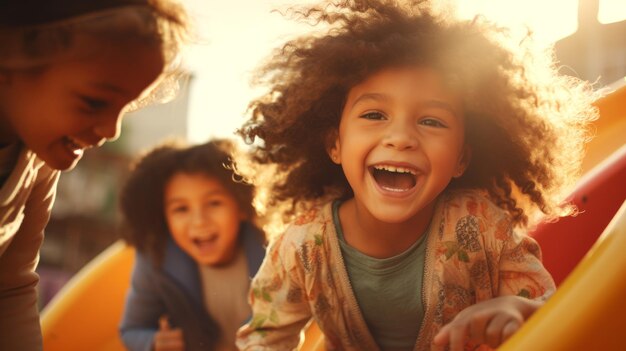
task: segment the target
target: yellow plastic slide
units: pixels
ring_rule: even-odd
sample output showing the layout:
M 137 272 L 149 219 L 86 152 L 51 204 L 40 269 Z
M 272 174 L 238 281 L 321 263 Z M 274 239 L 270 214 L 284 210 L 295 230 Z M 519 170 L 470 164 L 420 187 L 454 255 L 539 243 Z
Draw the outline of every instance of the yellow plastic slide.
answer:
M 122 314 L 126 291 L 129 285 L 134 256 L 134 250 L 126 246 L 121 242 L 116 242 L 87 265 L 61 289 L 42 311 L 41 320 L 44 347 L 44 351 L 80 351 L 84 350 L 97 351 L 112 351 L 125 350 L 118 335 L 118 326 Z
M 545 307 L 536 314 L 523 329 L 500 349 L 505 351 L 520 350 L 554 351 L 565 350 L 622 350 L 626 341 L 624 316 L 626 316 L 626 278 L 626 255 L 622 252 L 626 246 L 626 209 L 623 205 L 619 213 L 597 243 Z M 118 241 L 79 272 L 55 297 L 42 312 L 42 328 L 45 351 L 105 351 L 124 350 L 119 338 L 117 328 L 122 312 L 125 294 L 128 287 L 134 254 L 133 250 Z M 596 122 L 596 137 L 589 145 L 584 167 L 590 169 L 626 143 L 626 84 L 597 102 L 602 117 Z M 323 337 L 316 325 L 312 324 L 306 332 L 305 343 L 301 349 L 306 351 L 323 350 Z
M 41 317 L 44 351 L 121 351 L 125 350 L 118 333 L 118 326 L 122 315 L 126 292 L 129 286 L 131 272 L 134 260 L 134 250 L 120 241 L 108 248 L 86 266 L 65 285 L 49 303 L 42 312 Z M 323 351 L 323 339 L 320 331 L 315 323 L 311 323 L 305 333 L 305 340 L 301 350 L 306 351 Z
M 595 350 L 610 351 L 625 350 L 626 334 L 626 304 L 624 300 L 626 296 L 626 256 L 623 251 L 626 246 L 626 200 L 619 211 L 593 247 L 563 283 L 549 301 L 506 343 L 498 350 L 503 351 L 525 350 L 548 351 Z

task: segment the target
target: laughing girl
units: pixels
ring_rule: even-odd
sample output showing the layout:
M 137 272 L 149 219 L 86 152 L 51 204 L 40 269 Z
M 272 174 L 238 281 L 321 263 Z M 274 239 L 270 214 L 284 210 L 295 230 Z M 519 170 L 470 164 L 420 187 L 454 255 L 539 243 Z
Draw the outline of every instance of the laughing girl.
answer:
M 572 209 L 559 203 L 578 172 L 587 121 L 595 116 L 584 84 L 559 77 L 542 53 L 532 50 L 530 38 L 521 43 L 510 43 L 506 32 L 481 19 L 461 22 L 434 10 L 429 2 L 367 1 L 330 2 L 293 12 L 310 22 L 329 25 L 328 33 L 302 37 L 286 43 L 260 72 L 260 82 L 269 85 L 268 93 L 251 104 L 251 118 L 239 132 L 255 146 L 258 165 L 278 171 L 272 176 L 270 206 L 289 205 L 285 217 L 291 224 L 271 241 L 266 258 L 252 283 L 250 298 L 254 318 L 238 332 L 238 346 L 243 350 L 290 350 L 297 347 L 301 330 L 312 318 L 322 330 L 328 350 L 453 350 L 498 347 L 556 290 L 552 279 L 541 263 L 540 247 L 524 230 L 538 211 L 552 218 L 571 213 Z

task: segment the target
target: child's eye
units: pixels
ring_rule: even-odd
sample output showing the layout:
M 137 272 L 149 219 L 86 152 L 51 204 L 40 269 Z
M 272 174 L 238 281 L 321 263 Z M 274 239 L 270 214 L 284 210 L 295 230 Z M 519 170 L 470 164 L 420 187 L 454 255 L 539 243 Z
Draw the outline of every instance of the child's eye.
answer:
M 222 202 L 221 200 L 210 200 L 212 201 L 208 201 L 207 204 L 210 207 L 216 207 L 221 206 Z
M 85 109 L 91 112 L 94 112 L 102 110 L 108 107 L 108 102 L 104 100 L 85 96 L 80 97 L 84 105 Z
M 185 206 L 178 206 L 170 209 L 171 212 L 174 213 L 183 213 L 187 212 L 188 208 Z
M 373 112 L 368 112 L 364 114 L 363 114 L 359 117 L 362 118 L 370 120 L 380 120 L 385 119 L 385 117 L 382 113 L 375 111 Z
M 445 127 L 447 126 L 437 119 L 431 118 L 425 118 L 420 121 L 420 124 L 427 126 L 441 128 L 447 128 Z

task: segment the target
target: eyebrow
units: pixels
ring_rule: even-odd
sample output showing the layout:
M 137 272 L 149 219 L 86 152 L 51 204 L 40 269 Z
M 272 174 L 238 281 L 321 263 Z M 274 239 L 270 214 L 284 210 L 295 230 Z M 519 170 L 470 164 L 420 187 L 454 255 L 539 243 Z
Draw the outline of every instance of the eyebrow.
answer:
M 449 112 L 455 116 L 459 116 L 459 112 L 455 110 L 452 105 L 446 102 L 438 100 L 428 100 L 422 104 L 425 107 L 432 107 L 441 109 L 445 110 Z
M 383 94 L 377 93 L 368 93 L 361 95 L 353 102 L 351 107 L 355 107 L 358 103 L 369 100 L 378 101 L 388 101 L 389 97 Z
M 454 109 L 452 105 L 446 102 L 439 100 L 435 100 L 431 99 L 421 103 L 421 107 L 432 107 L 442 109 L 447 111 L 451 113 L 456 116 L 459 116 L 459 112 Z M 353 102 L 352 107 L 356 106 L 358 103 L 369 100 L 378 101 L 389 101 L 390 99 L 387 95 L 378 93 L 367 93 L 360 96 Z
M 118 95 L 123 96 L 127 95 L 127 92 L 123 89 L 116 85 L 104 82 L 96 82 L 91 84 L 92 87 L 102 91 L 105 91 L 113 93 Z

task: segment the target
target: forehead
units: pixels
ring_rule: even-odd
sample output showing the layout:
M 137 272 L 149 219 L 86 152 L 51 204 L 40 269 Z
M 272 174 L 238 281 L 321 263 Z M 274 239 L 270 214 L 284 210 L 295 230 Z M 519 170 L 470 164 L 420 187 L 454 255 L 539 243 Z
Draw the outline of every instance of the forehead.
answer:
M 179 192 L 186 192 L 191 189 L 194 189 L 193 194 L 196 195 L 202 195 L 208 192 L 211 193 L 226 193 L 226 190 L 223 184 L 218 178 L 202 173 L 190 173 L 180 172 L 175 174 L 167 181 L 165 195 L 174 195 Z
M 66 85 L 73 89 L 80 89 L 92 86 L 97 87 L 108 87 L 118 91 L 127 98 L 135 98 L 146 88 L 158 78 L 164 69 L 164 61 L 160 48 L 152 46 L 120 46 L 110 46 L 107 50 L 99 50 L 83 55 L 68 58 L 50 63 L 42 73 L 41 78 L 52 84 Z

